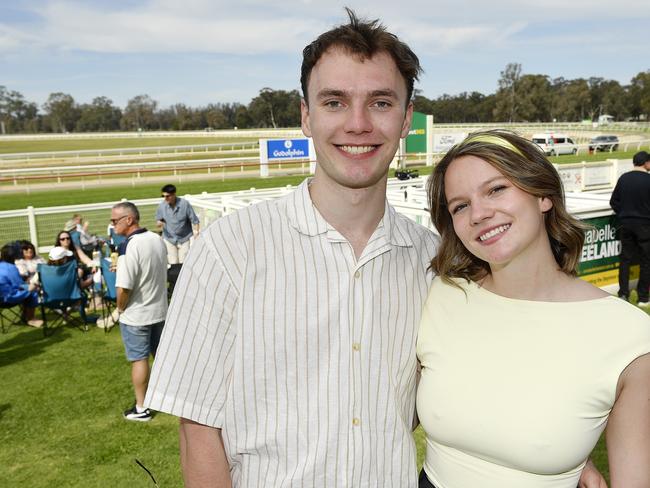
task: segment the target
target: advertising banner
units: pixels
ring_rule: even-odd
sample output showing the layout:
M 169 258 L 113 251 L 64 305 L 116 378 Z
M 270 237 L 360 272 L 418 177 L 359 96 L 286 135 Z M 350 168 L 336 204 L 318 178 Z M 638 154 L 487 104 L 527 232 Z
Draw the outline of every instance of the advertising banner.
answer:
M 280 139 L 267 141 L 267 156 L 268 160 L 288 159 L 309 158 L 309 141 L 306 139 L 288 139 L 284 140 Z
M 408 135 L 406 138 L 406 153 L 427 153 L 426 140 L 426 114 L 418 112 L 413 112 L 411 127 Z
M 578 273 L 581 278 L 599 287 L 618 283 L 619 256 L 621 249 L 621 244 L 616 235 L 615 215 L 586 219 L 582 221 L 593 227 L 585 232 L 585 240 L 582 250 L 582 254 L 578 268 Z M 630 280 L 638 279 L 639 270 L 638 265 L 630 268 Z

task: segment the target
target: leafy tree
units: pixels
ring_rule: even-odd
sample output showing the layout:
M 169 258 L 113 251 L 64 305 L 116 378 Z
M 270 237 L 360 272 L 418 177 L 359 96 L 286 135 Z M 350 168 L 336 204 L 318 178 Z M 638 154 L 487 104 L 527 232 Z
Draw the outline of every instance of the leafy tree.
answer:
M 505 68 L 500 74 L 501 76 L 498 82 L 498 86 L 497 97 L 494 112 L 494 117 L 499 121 L 505 121 L 512 122 L 518 120 L 517 109 L 518 109 L 517 84 L 521 76 L 522 65 L 518 63 L 508 63 Z
M 85 104 L 80 107 L 80 116 L 76 128 L 79 131 L 89 132 L 96 131 L 110 131 L 119 130 L 120 126 L 120 121 L 122 114 L 120 108 L 114 106 L 112 100 L 104 96 L 93 98 L 92 104 Z
M 5 86 L 0 86 L 0 134 L 24 132 L 36 132 L 39 127 L 38 109 L 35 103 L 26 101 L 23 95 L 16 91 L 8 91 Z
M 156 116 L 156 110 L 159 103 L 153 99 L 148 95 L 145 94 L 134 97 L 128 101 L 120 122 L 121 128 L 128 130 L 150 130 L 161 126 L 157 123 Z
M 61 92 L 58 92 L 50 94 L 43 107 L 46 112 L 52 132 L 60 132 L 64 133 L 73 130 L 80 116 L 80 111 L 72 96 Z
M 631 81 L 630 94 L 631 115 L 637 117 L 644 115 L 646 121 L 650 120 L 650 70 L 638 73 Z
M 517 119 L 530 122 L 538 122 L 550 120 L 552 97 L 551 84 L 548 76 L 542 75 L 522 75 L 516 84 L 517 96 Z
M 260 127 L 295 127 L 300 125 L 300 96 L 297 90 L 288 91 L 282 90 L 274 90 L 268 87 L 262 89 L 257 97 L 253 98 L 248 106 L 248 112 L 255 126 Z

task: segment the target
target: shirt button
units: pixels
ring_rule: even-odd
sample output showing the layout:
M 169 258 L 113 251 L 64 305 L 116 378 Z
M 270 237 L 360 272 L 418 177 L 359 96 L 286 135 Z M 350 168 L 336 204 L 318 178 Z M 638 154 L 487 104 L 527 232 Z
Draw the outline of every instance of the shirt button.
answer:
M 353 342 L 352 347 L 354 351 L 359 351 L 360 349 L 360 344 L 358 343 L 354 343 Z
M 361 274 L 360 271 L 357 270 L 354 274 L 355 279 L 356 278 L 359 278 Z
M 353 418 L 352 422 L 353 426 L 359 426 L 360 424 L 360 419 L 355 417 L 356 418 Z

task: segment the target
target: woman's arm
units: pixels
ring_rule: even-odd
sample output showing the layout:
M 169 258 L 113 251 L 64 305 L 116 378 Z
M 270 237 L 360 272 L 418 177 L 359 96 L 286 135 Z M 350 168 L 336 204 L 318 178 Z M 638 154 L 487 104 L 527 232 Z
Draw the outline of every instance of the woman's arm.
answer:
M 650 353 L 638 358 L 629 365 L 620 376 L 615 404 L 610 415 L 606 432 L 606 437 L 610 471 L 610 479 L 612 488 L 650 488 Z

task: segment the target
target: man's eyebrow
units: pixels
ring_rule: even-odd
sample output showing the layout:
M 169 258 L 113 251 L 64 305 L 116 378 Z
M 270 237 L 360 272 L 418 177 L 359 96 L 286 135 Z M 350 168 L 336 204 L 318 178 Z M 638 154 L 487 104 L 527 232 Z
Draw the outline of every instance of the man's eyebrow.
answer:
M 317 93 L 317 97 L 318 99 L 322 99 L 330 97 L 342 97 L 346 96 L 347 93 L 343 90 L 333 89 L 326 89 L 328 88 L 321 90 Z
M 390 89 L 382 89 L 378 90 L 375 90 L 369 93 L 371 98 L 382 97 L 398 98 L 397 94 L 394 90 Z
M 344 97 L 349 96 L 349 92 L 344 90 L 324 88 L 317 93 L 317 98 L 322 99 L 330 97 Z M 368 93 L 368 98 L 386 97 L 398 99 L 397 93 L 391 89 L 387 88 L 383 89 L 374 90 Z

